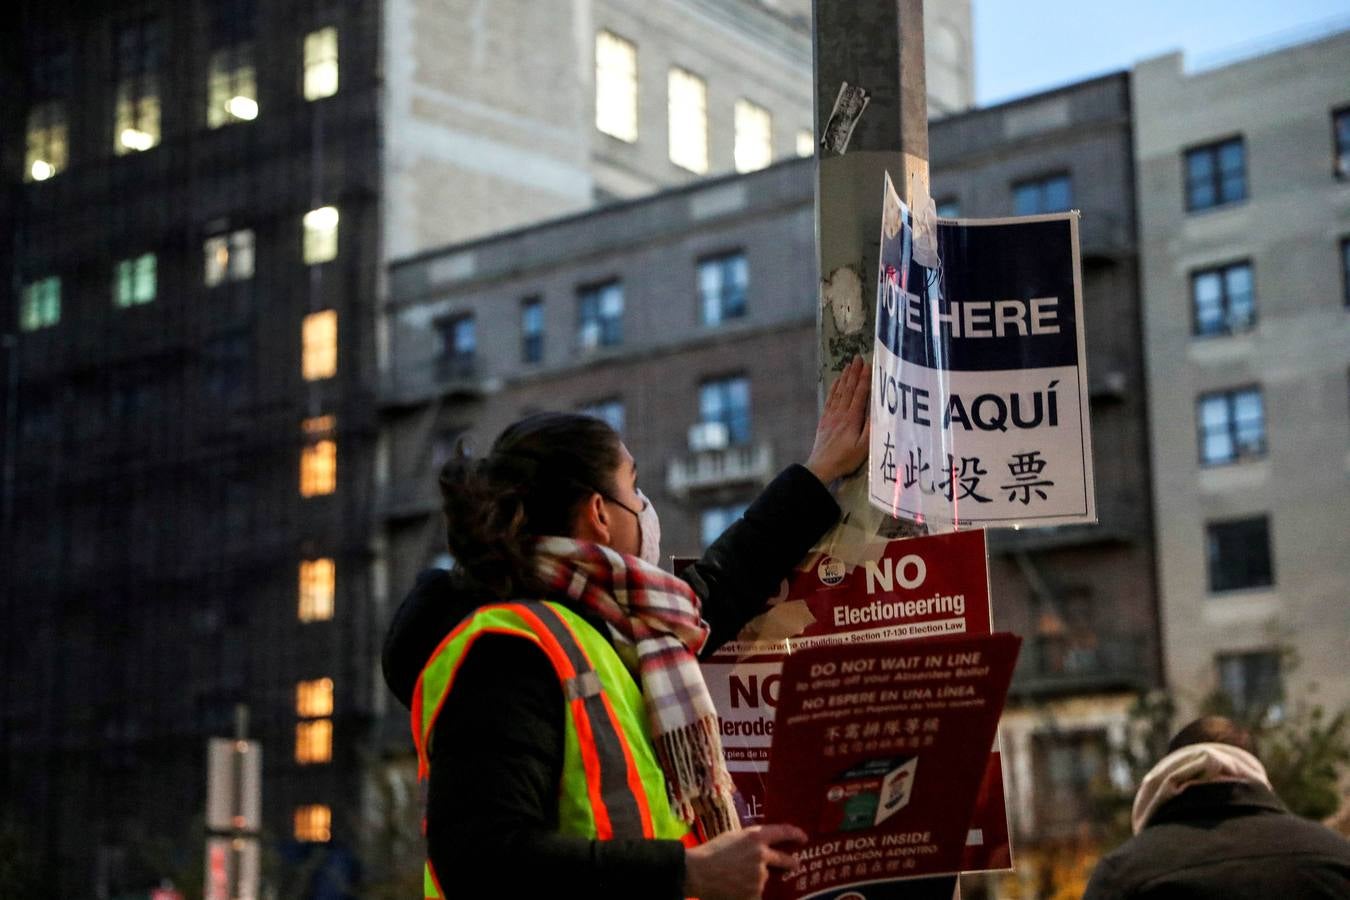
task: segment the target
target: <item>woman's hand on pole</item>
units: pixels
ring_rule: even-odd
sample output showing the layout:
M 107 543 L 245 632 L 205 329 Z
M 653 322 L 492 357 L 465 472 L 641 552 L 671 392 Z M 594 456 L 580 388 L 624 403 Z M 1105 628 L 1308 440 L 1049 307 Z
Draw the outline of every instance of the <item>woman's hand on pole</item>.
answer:
M 855 471 L 866 461 L 870 436 L 869 396 L 870 390 L 870 375 L 861 356 L 856 356 L 843 369 L 832 385 L 817 426 L 813 447 L 805 465 L 826 485 Z
M 808 839 L 806 833 L 792 825 L 752 826 L 740 831 L 724 833 L 705 844 L 686 850 L 684 895 L 702 900 L 759 900 L 772 869 L 795 871 L 799 863 L 794 854 L 774 848 L 774 844 L 803 843 Z

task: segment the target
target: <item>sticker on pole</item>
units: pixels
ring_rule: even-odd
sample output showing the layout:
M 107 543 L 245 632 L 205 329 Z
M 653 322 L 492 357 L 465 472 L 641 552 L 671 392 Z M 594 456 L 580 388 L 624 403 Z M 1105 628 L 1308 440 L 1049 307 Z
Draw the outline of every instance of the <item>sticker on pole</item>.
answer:
M 891 515 L 936 527 L 1034 527 L 1096 522 L 1082 309 L 1077 212 L 996 220 L 916 221 L 886 176 L 872 379 L 872 433 L 869 460 L 869 501 Z

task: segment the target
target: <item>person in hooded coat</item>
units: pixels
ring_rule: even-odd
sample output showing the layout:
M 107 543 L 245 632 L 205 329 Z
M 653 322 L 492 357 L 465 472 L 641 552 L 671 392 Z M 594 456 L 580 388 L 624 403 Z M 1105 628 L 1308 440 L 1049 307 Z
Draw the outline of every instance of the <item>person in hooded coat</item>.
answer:
M 1142 780 L 1131 811 L 1134 837 L 1097 863 L 1083 900 L 1276 900 L 1350 898 L 1350 843 L 1330 829 L 1291 813 L 1274 792 L 1249 732 L 1225 717 L 1207 716 L 1190 723 L 1171 740 L 1167 753 Z
M 693 704 L 672 726 L 653 716 L 652 739 L 666 776 L 672 806 L 706 842 L 694 848 L 674 839 L 591 840 L 559 832 L 559 795 L 564 753 L 564 697 L 558 674 L 538 645 L 509 635 L 483 634 L 463 656 L 430 733 L 425 827 L 429 862 L 447 896 L 538 896 L 559 893 L 590 898 L 758 898 L 771 868 L 793 868 L 796 860 L 779 846 L 805 840 L 805 833 L 784 824 L 739 830 L 713 718 L 695 656 L 706 657 L 763 610 L 792 569 L 838 519 L 840 510 L 827 486 L 858 468 L 866 458 L 868 373 L 859 357 L 839 375 L 827 399 L 808 461 L 783 470 L 701 558 L 674 577 L 657 569 L 660 524 L 637 484 L 637 465 L 612 429 L 596 418 L 554 412 L 530 417 L 506 429 L 481 461 L 457 455 L 440 475 L 454 569 L 424 571 L 393 618 L 381 658 L 387 684 L 402 704 L 414 709 L 422 670 L 450 634 L 491 605 L 519 598 L 544 598 L 562 604 L 615 647 L 650 706 L 672 678 Z M 675 757 L 700 761 L 693 769 L 670 762 Z

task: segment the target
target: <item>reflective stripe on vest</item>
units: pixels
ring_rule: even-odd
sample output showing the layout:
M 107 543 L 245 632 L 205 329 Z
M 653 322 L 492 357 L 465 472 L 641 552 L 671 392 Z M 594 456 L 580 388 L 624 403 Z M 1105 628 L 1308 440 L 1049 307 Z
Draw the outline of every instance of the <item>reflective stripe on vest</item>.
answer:
M 481 608 L 443 640 L 426 665 L 416 687 L 412 707 L 412 729 L 419 760 L 419 778 L 427 777 L 429 744 L 438 715 L 452 687 L 455 674 L 472 645 L 483 634 L 508 634 L 532 641 L 545 653 L 562 684 L 564 703 L 564 755 L 559 807 L 559 833 L 599 839 L 653 837 L 679 839 L 689 844 L 689 827 L 671 811 L 662 773 L 650 743 L 645 706 L 638 687 L 609 642 L 581 617 L 556 603 L 532 602 L 495 605 Z M 426 897 L 443 897 L 429 863 L 424 877 Z

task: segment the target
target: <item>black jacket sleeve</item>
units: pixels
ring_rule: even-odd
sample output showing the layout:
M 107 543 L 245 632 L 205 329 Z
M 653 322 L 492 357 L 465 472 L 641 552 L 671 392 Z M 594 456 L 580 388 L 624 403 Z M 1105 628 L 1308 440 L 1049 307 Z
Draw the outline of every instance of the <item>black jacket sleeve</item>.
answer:
M 543 652 L 526 640 L 504 635 L 485 635 L 467 652 L 433 732 L 427 803 L 428 854 L 447 897 L 524 897 L 562 894 L 592 898 L 682 898 L 685 848 L 676 840 L 592 841 L 558 834 L 558 795 L 563 759 L 563 696 L 557 677 Z
M 765 603 L 776 594 L 782 581 L 839 518 L 840 508 L 828 489 L 806 467 L 794 464 L 778 475 L 730 528 L 710 546 L 701 558 L 677 573 L 692 586 L 703 602 L 703 616 L 711 627 L 710 637 L 700 654 L 705 658 L 734 637 L 747 622 L 763 611 Z

